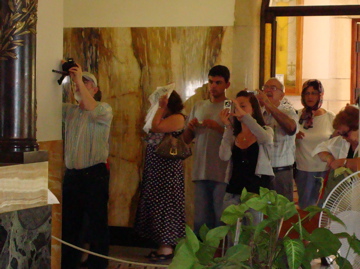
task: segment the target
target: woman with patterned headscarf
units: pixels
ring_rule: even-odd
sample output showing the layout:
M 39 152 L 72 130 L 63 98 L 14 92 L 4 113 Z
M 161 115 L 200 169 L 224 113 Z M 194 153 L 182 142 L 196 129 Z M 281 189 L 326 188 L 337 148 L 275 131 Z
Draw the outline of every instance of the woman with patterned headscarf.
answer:
M 319 80 L 312 79 L 304 82 L 301 95 L 301 101 L 304 108 L 298 110 L 299 116 L 299 131 L 296 137 L 296 165 L 297 169 L 295 177 L 295 181 L 297 186 L 299 198 L 299 206 L 303 209 L 311 205 L 316 205 L 319 198 L 319 193 L 321 185 L 321 178 L 324 178 L 328 169 L 326 163 L 322 162 L 318 156 L 312 157 L 312 152 L 315 147 L 322 142 L 328 140 L 334 131 L 332 125 L 333 120 L 335 116 L 333 112 L 327 111 L 321 107 L 323 99 L 324 91 L 322 84 Z

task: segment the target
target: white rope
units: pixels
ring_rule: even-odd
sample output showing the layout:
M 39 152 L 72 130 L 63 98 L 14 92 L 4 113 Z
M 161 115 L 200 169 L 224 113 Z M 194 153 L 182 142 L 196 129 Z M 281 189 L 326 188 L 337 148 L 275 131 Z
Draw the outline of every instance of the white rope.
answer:
M 141 263 L 130 261 L 128 261 L 112 257 L 107 256 L 93 252 L 83 248 L 78 247 L 74 245 L 60 239 L 54 236 L 51 237 L 61 243 L 76 249 L 89 254 L 96 256 L 113 261 L 129 264 L 133 265 L 148 266 L 162 268 L 168 268 L 168 265 L 164 265 L 151 263 Z

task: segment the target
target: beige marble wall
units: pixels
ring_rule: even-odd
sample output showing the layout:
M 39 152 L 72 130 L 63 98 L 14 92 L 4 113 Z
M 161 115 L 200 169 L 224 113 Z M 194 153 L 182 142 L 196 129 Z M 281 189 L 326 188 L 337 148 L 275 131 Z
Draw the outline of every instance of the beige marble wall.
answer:
M 48 170 L 48 162 L 40 162 L 37 163 L 9 165 L 0 167 L 0 213 L 1 213 L 42 206 L 47 205 L 48 191 L 47 193 Z
M 76 28 L 64 30 L 64 57 L 72 57 L 87 70 L 97 74 L 100 88 L 103 92 L 103 100 L 112 106 L 114 114 L 110 140 L 110 155 L 109 159 L 111 172 L 109 212 L 109 225 L 116 226 L 132 226 L 138 200 L 138 188 L 142 173 L 144 144 L 142 140 L 144 119 L 149 105 L 147 100 L 149 95 L 159 86 L 172 82 L 176 82 L 176 89 L 185 101 L 187 114 L 196 100 L 206 98 L 206 93 L 204 85 L 207 81 L 207 72 L 215 64 L 225 64 L 231 69 L 233 27 L 160 27 L 158 28 Z M 191 160 L 186 160 L 186 211 L 188 221 L 191 225 L 193 210 L 192 195 L 193 187 L 190 176 L 191 166 Z
M 49 158 L 48 161 L 48 187 L 61 203 L 62 199 L 61 188 L 63 175 L 64 171 L 63 154 L 63 144 L 62 140 L 53 141 L 39 142 L 39 149 L 48 151 Z M 52 230 L 51 234 L 56 237 L 61 238 L 61 204 L 52 205 Z M 61 249 L 61 245 L 57 240 L 52 239 L 51 244 L 51 269 L 60 269 Z

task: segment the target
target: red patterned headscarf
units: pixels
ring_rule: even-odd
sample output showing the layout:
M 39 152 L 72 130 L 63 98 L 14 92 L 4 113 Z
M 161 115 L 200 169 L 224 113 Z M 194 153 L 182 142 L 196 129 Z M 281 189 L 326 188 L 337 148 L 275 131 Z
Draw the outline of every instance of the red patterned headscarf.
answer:
M 304 126 L 303 124 L 304 129 L 308 129 L 313 127 L 313 124 L 314 112 L 320 108 L 322 104 L 323 100 L 324 90 L 322 84 L 319 80 L 315 79 L 311 79 L 306 81 L 305 81 L 302 87 L 301 100 L 302 104 L 305 108 L 302 113 L 300 117 L 299 122 L 301 125 L 304 121 Z M 317 103 L 313 106 L 312 107 L 308 106 L 307 105 L 305 101 L 305 91 L 312 86 L 315 90 L 319 91 L 319 99 Z

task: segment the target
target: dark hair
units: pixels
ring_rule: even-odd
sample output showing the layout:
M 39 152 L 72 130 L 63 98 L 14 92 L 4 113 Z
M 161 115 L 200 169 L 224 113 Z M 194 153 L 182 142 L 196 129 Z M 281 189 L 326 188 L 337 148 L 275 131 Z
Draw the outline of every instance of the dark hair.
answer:
M 262 127 L 266 125 L 262 114 L 258 100 L 254 94 L 245 90 L 241 90 L 236 96 L 237 97 L 244 97 L 248 98 L 253 110 L 253 114 L 251 115 L 257 122 Z M 234 118 L 234 135 L 237 136 L 242 130 L 241 124 L 235 116 Z
M 354 131 L 358 130 L 359 126 L 359 110 L 356 106 L 348 105 L 338 113 L 335 117 L 333 121 L 333 127 L 334 129 L 338 129 L 341 125 L 345 125 L 349 127 L 349 130 Z
M 168 100 L 167 108 L 168 108 L 172 115 L 173 114 L 181 113 L 184 107 L 182 100 L 178 93 L 175 91 L 173 91 L 170 96 Z
M 227 84 L 230 78 L 230 73 L 229 69 L 225 66 L 221 65 L 217 65 L 213 67 L 212 67 L 209 72 L 208 75 L 213 77 L 218 76 L 223 77 Z
M 102 93 L 98 87 L 98 91 L 94 94 L 93 98 L 97 101 L 100 102 L 102 98 Z

